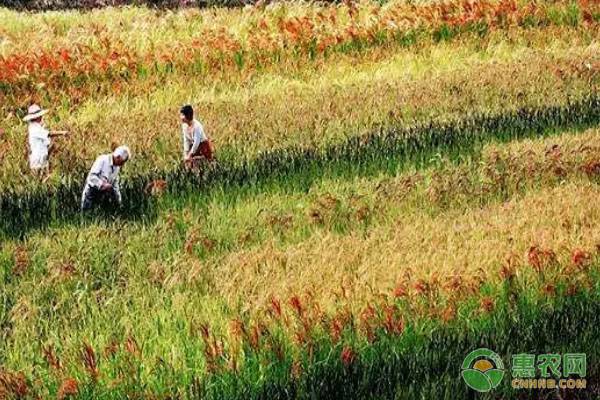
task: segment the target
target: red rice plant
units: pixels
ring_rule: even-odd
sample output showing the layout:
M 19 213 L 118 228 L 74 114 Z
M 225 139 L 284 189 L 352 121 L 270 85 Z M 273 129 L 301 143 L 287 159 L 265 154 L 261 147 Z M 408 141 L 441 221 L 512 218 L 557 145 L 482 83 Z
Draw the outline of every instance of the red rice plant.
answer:
M 350 323 L 351 325 L 353 320 L 352 313 L 347 309 L 343 309 L 338 311 L 334 317 L 330 319 L 329 326 L 329 333 L 333 343 L 336 343 L 340 340 L 344 330 Z
M 190 255 L 193 254 L 194 247 L 198 240 L 198 233 L 197 231 L 193 229 L 188 234 L 186 240 L 184 244 L 184 249 L 186 253 Z
M 485 297 L 480 300 L 480 311 L 488 313 L 494 310 L 495 304 L 494 299 L 488 296 Z
M 430 289 L 428 282 L 422 279 L 419 279 L 418 281 L 413 284 L 413 289 L 415 293 L 415 295 L 423 295 L 428 293 Z
M 58 372 L 62 371 L 63 367 L 61 362 L 54 350 L 53 346 L 49 345 L 49 346 L 45 347 L 41 350 L 43 350 L 44 357 L 49 366 L 56 372 Z
M 278 361 L 283 361 L 285 357 L 284 348 L 282 343 L 275 336 L 271 335 L 269 336 L 268 337 L 268 341 L 267 348 L 271 350 L 272 352 L 276 357 Z
M 118 351 L 119 349 L 119 345 L 117 341 L 113 340 L 106 346 L 103 353 L 105 358 L 110 358 L 114 356 Z
M 340 357 L 343 364 L 346 367 L 350 366 L 355 360 L 356 359 L 356 355 L 353 349 L 349 346 L 344 346 L 341 352 Z
M 297 344 L 301 346 L 304 345 L 308 343 L 308 340 L 307 331 L 304 329 L 300 330 L 297 330 L 294 334 L 294 338 Z
M 445 307 L 440 316 L 442 321 L 445 323 L 447 323 L 452 320 L 456 317 L 456 310 L 454 306 L 453 305 L 449 305 Z
M 210 330 L 208 324 L 202 323 L 199 328 L 201 335 L 202 339 L 206 341 L 209 340 L 210 336 Z
M 304 318 L 305 312 L 305 310 L 301 300 L 296 294 L 289 299 L 289 303 L 292 308 L 296 314 L 300 319 Z
M 371 304 L 367 304 L 367 305 L 360 315 L 360 319 L 363 324 L 371 323 L 375 317 L 376 315 L 375 309 Z
M 164 180 L 156 180 L 149 182 L 145 189 L 146 193 L 152 196 L 159 196 L 163 194 L 167 187 L 167 182 Z
M 140 357 L 141 353 L 139 346 L 137 342 L 133 336 L 129 335 L 126 340 L 125 343 L 125 349 L 127 352 L 135 357 Z
M 366 308 L 361 312 L 360 317 L 360 324 L 365 333 L 366 336 L 369 343 L 373 343 L 376 339 L 375 334 L 374 327 L 373 325 L 375 322 L 376 313 L 374 308 L 371 304 L 367 304 Z
M 533 268 L 537 273 L 541 273 L 550 265 L 556 262 L 556 254 L 552 250 L 548 249 L 541 249 L 536 245 L 530 247 L 527 254 L 528 262 Z
M 571 262 L 574 268 L 581 269 L 588 265 L 591 260 L 591 255 L 587 252 L 581 249 L 574 249 L 571 255 Z
M 98 380 L 99 374 L 97 359 L 94 349 L 89 344 L 85 343 L 82 352 L 82 360 L 85 368 L 88 374 L 92 379 L 95 383 Z
M 66 279 L 70 277 L 76 273 L 76 269 L 74 264 L 71 259 L 59 265 L 59 270 L 58 270 L 60 274 L 63 279 Z
M 270 307 L 269 312 L 273 317 L 277 319 L 281 319 L 282 315 L 282 310 L 281 303 L 276 297 L 272 296 L 271 295 L 270 302 Z
M 214 240 L 211 239 L 205 235 L 203 235 L 203 237 L 201 239 L 201 243 L 204 249 L 208 252 L 212 251 L 216 244 Z
M 500 271 L 500 275 L 503 280 L 507 280 L 511 281 L 516 275 L 516 269 L 519 262 L 519 256 L 515 253 L 510 253 L 506 258 L 505 262 L 502 267 Z
M 57 394 L 57 400 L 63 400 L 78 394 L 79 390 L 77 381 L 73 378 L 67 378 L 62 382 Z
M 247 337 L 247 333 L 244 324 L 238 317 L 230 322 L 230 328 L 231 336 L 236 339 L 241 339 Z
M 219 360 L 223 355 L 224 351 L 223 342 L 210 333 L 209 327 L 205 324 L 201 324 L 200 329 L 202 339 L 204 343 L 204 354 L 208 372 L 212 373 L 217 371 L 220 365 Z
M 13 398 L 20 399 L 26 397 L 29 392 L 28 384 L 24 375 L 22 372 L 17 373 L 1 369 L 0 368 L 0 399 L 8 399 Z
M 316 209 L 311 209 L 308 214 L 313 223 L 319 224 L 323 224 L 324 223 L 324 219 L 320 211 Z
M 330 323 L 330 326 L 329 331 L 331 339 L 334 344 L 339 342 L 339 339 L 340 341 L 343 330 L 343 325 L 341 321 L 337 318 L 333 318 Z
M 265 330 L 265 329 L 261 324 L 257 322 L 257 323 L 253 325 L 250 333 L 248 338 L 248 342 L 254 351 L 258 351 L 258 350 L 260 346 L 262 334 Z
M 547 283 L 542 289 L 542 294 L 548 297 L 554 297 L 556 294 L 556 288 L 554 284 L 550 283 Z
M 451 275 L 453 276 L 449 276 L 446 280 L 446 283 L 444 284 L 444 288 L 448 290 L 452 293 L 454 293 L 460 291 L 463 286 L 463 281 L 461 276 L 459 275 Z
M 383 325 L 387 333 L 393 335 L 400 335 L 404 330 L 404 319 L 398 315 L 398 308 L 394 305 L 386 305 L 383 310 L 384 316 Z
M 575 296 L 578 292 L 579 294 L 579 286 L 575 283 L 570 283 L 567 288 L 566 295 L 569 296 Z
M 395 298 L 403 298 L 408 296 L 408 290 L 406 286 L 403 282 L 398 282 L 394 289 L 393 294 Z

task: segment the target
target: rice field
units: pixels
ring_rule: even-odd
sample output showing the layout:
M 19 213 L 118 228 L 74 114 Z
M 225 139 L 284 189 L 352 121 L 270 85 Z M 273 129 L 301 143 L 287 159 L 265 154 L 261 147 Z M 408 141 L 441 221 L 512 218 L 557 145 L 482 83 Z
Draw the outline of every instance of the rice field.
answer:
M 0 130 L 0 399 L 308 399 L 367 398 L 390 399 L 502 398 L 593 399 L 600 395 L 598 322 L 600 293 L 600 97 L 600 10 L 594 1 L 498 1 L 409 3 L 395 0 L 383 3 L 365 1 L 336 4 L 286 2 L 240 8 L 163 10 L 135 7 L 29 14 L 0 7 Z M 479 347 L 490 347 L 507 361 L 519 353 L 587 353 L 587 389 L 514 390 L 508 377 L 491 393 L 474 393 L 459 376 L 464 355 Z M 123 170 L 123 208 L 81 216 L 79 204 L 83 180 L 95 156 L 121 143 L 130 144 L 134 157 Z M 28 172 L 22 115 L 32 100 L 52 109 L 46 121 L 51 128 L 71 130 L 52 155 L 50 177 L 43 183 Z M 192 102 L 215 145 L 218 162 L 195 173 L 182 169 L 178 109 L 183 103 Z

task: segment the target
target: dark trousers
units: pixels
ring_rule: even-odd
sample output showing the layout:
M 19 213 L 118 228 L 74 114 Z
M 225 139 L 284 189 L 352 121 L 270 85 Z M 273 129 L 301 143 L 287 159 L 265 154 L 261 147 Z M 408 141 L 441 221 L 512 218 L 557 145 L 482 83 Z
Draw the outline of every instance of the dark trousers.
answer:
M 91 187 L 87 186 L 84 190 L 81 201 L 81 210 L 86 211 L 91 209 L 97 206 L 107 209 L 114 208 L 118 208 L 120 204 L 119 203 L 117 194 L 114 190 L 102 191 L 95 187 Z

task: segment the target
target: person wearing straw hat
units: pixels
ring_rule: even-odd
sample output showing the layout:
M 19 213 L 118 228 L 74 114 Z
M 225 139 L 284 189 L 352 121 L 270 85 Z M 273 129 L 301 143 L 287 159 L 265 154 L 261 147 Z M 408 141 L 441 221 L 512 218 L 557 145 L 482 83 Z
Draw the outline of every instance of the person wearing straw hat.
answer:
M 67 131 L 50 131 L 45 128 L 43 122 L 43 116 L 49 112 L 43 109 L 37 104 L 33 104 L 28 109 L 28 113 L 23 119 L 28 125 L 29 162 L 30 167 L 33 173 L 37 175 L 41 175 L 48 171 L 49 151 L 52 143 L 51 138 L 58 136 L 66 135 Z
M 214 160 L 212 144 L 205 132 L 203 126 L 198 120 L 194 118 L 194 111 L 191 105 L 185 105 L 180 110 L 180 119 L 182 123 L 183 143 L 183 152 L 184 162 L 187 167 L 195 167 L 200 159 L 204 159 L 210 162 Z
M 130 159 L 131 155 L 130 149 L 126 146 L 119 146 L 112 153 L 100 155 L 95 161 L 87 177 L 86 182 L 81 199 L 81 210 L 86 211 L 91 209 L 96 205 L 101 204 L 111 207 L 120 206 L 122 202 L 119 180 L 119 173 L 122 166 Z

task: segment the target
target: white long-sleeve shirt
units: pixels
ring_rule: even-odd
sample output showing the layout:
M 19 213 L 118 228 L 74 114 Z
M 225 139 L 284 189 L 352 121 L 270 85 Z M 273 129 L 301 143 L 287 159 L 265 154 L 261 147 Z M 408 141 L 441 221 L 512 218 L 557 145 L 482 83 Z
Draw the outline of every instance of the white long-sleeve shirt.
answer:
M 183 153 L 184 159 L 190 152 L 194 155 L 197 151 L 200 144 L 208 139 L 204 131 L 203 125 L 197 120 L 195 118 L 191 126 L 187 124 L 182 124 L 183 142 Z
M 121 202 L 120 182 L 119 177 L 120 167 L 113 165 L 113 158 L 112 154 L 105 154 L 98 157 L 95 161 L 87 177 L 86 184 L 86 189 L 92 187 L 100 189 L 103 183 L 110 183 L 113 187 L 118 201 Z
M 30 167 L 31 169 L 43 168 L 47 166 L 49 149 L 51 142 L 49 135 L 49 131 L 43 127 L 39 122 L 31 122 L 28 126 L 28 140 L 30 151 L 29 157 Z

